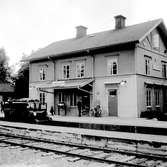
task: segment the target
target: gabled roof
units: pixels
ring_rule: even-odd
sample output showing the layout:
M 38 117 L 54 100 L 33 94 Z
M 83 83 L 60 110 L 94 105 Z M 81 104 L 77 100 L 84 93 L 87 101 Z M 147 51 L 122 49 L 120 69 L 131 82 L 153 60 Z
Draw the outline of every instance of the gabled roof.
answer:
M 14 87 L 7 83 L 0 83 L 0 93 L 9 93 L 14 92 Z
M 102 32 L 91 34 L 88 35 L 81 38 L 73 38 L 65 40 L 55 42 L 33 53 L 33 54 L 26 58 L 26 60 L 32 61 L 46 58 L 50 56 L 55 57 L 60 57 L 61 55 L 76 53 L 81 51 L 94 49 L 99 48 L 101 48 L 114 45 L 123 44 L 131 42 L 139 42 L 149 33 L 155 28 L 158 26 L 161 26 L 161 31 L 162 29 L 165 35 L 165 39 L 167 37 L 166 29 L 161 18 L 156 20 L 150 21 L 130 26 L 128 26 L 124 28 L 116 30 L 110 30 Z

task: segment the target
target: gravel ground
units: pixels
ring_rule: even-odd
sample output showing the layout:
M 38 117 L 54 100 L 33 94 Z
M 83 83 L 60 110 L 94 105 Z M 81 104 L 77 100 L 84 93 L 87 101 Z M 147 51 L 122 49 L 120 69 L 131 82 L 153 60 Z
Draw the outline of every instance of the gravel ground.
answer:
M 109 167 L 109 165 L 101 163 L 88 161 L 84 160 L 81 160 L 77 158 L 71 157 L 67 157 L 63 155 L 57 155 L 53 153 L 48 153 L 30 149 L 26 148 L 22 148 L 17 146 L 10 146 L 5 144 L 1 144 L 0 142 L 0 167 L 95 167 Z

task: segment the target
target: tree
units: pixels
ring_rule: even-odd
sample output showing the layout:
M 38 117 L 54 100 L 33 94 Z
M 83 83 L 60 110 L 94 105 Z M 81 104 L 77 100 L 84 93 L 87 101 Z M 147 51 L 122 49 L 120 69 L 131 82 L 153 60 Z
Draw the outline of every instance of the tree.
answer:
M 0 82 L 10 82 L 11 78 L 11 74 L 10 69 L 8 65 L 8 57 L 7 56 L 4 48 L 0 48 Z
M 29 95 L 29 63 L 25 62 L 23 63 L 22 63 L 17 75 L 15 81 L 15 97 L 18 98 L 27 98 Z

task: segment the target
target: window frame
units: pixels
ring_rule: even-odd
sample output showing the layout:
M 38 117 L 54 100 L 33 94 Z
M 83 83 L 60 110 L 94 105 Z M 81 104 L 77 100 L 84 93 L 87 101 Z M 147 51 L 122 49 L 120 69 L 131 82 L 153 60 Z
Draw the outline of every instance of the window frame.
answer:
M 59 92 L 58 95 L 59 103 L 64 102 L 65 99 L 64 92 Z
M 162 76 L 163 78 L 167 78 L 167 63 L 165 62 L 163 62 L 161 63 L 162 67 Z M 164 67 L 165 67 L 165 68 L 164 69 Z
M 82 62 L 76 62 L 76 78 L 84 78 L 85 77 L 85 62 L 83 61 Z M 82 68 L 83 67 L 83 69 Z M 78 68 L 79 67 L 79 68 Z M 82 70 L 83 70 L 83 71 Z
M 148 108 L 152 107 L 152 89 L 150 88 L 146 88 L 146 107 Z
M 70 107 L 76 107 L 77 105 L 77 96 L 75 92 L 73 93 L 71 93 L 70 96 Z
M 63 79 L 69 79 L 70 77 L 70 63 L 63 63 L 62 66 L 62 73 Z M 68 67 L 68 68 L 67 69 L 67 67 Z
M 159 89 L 155 89 L 154 91 L 155 97 L 155 106 L 158 107 L 160 106 L 160 90 Z
M 46 79 L 47 71 L 46 67 L 40 67 L 39 73 L 40 81 L 45 81 Z
M 146 56 L 145 57 L 145 74 L 148 76 L 152 75 L 151 74 L 151 58 Z
M 154 33 L 156 34 L 152 34 L 152 48 L 158 50 L 159 50 L 160 46 L 160 37 L 158 33 Z
M 118 62 L 117 58 L 111 58 L 107 60 L 107 71 L 108 75 L 112 76 L 113 75 L 117 75 L 118 73 Z
M 40 92 L 39 97 L 40 102 L 42 105 L 46 103 L 46 93 L 42 92 Z

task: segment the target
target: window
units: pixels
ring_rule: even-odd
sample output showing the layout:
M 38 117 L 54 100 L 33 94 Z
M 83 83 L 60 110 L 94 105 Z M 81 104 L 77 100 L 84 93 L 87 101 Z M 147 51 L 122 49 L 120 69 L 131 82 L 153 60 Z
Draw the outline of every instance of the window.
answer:
M 85 75 L 85 63 L 84 62 L 80 62 L 76 64 L 76 77 L 79 78 L 83 78 Z
M 70 96 L 70 106 L 76 106 L 76 93 L 71 93 Z
M 64 102 L 64 94 L 65 93 L 61 92 L 59 94 L 59 103 L 62 102 Z
M 159 106 L 160 104 L 160 90 L 159 89 L 155 89 L 155 106 Z
M 149 58 L 145 58 L 145 71 L 146 75 L 150 75 L 151 71 L 151 59 Z
M 40 70 L 40 80 L 45 80 L 46 78 L 46 67 L 41 67 Z
M 64 64 L 63 67 L 63 78 L 66 79 L 70 78 L 70 64 Z
M 116 75 L 118 72 L 118 68 L 117 59 L 110 59 L 110 61 L 109 59 L 107 63 L 108 73 L 110 75 Z
M 151 107 L 151 88 L 147 88 L 146 93 L 146 105 L 147 107 Z
M 159 34 L 153 34 L 152 39 L 152 44 L 154 49 L 159 49 L 159 45 L 160 41 L 159 43 L 160 38 L 159 40 Z
M 165 78 L 166 78 L 166 63 L 164 62 L 162 62 L 162 77 Z
M 41 104 L 45 104 L 46 100 L 45 93 L 43 92 L 41 93 L 40 94 L 40 102 Z

